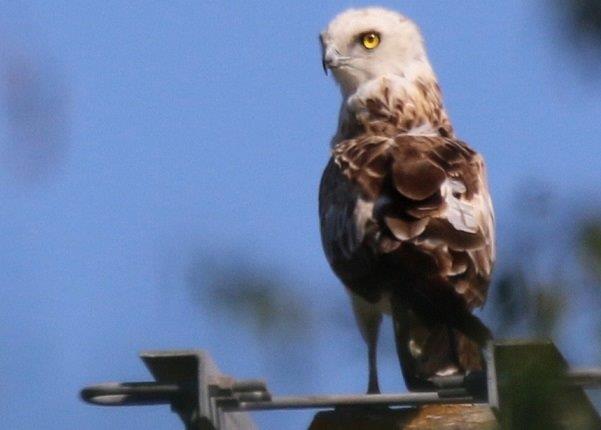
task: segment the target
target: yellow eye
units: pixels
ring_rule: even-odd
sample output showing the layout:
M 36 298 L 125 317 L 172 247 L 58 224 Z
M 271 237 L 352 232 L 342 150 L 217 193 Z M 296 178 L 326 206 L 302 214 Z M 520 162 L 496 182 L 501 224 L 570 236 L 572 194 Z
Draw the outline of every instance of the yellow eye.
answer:
M 364 34 L 363 34 L 359 37 L 361 37 L 361 42 L 364 47 L 369 50 L 371 50 L 377 47 L 380 43 L 380 37 L 377 33 L 373 32 L 369 32 Z

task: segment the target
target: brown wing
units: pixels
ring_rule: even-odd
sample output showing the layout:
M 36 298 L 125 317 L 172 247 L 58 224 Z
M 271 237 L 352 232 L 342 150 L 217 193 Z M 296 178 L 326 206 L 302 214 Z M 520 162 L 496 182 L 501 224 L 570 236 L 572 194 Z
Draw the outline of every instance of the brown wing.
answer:
M 363 200 L 373 203 L 372 219 L 380 228 L 368 239 L 380 255 L 389 254 L 408 247 L 434 261 L 427 276 L 449 282 L 470 308 L 481 306 L 485 300 L 494 257 L 493 211 L 487 187 L 483 159 L 463 142 L 447 137 L 399 135 L 393 139 L 370 136 L 342 141 L 334 148 L 334 161 L 344 177 L 359 188 Z
M 320 186 L 319 201 L 319 209 L 322 245 L 329 263 L 337 275 L 347 287 L 368 300 L 374 302 L 379 300 L 381 291 L 378 285 L 378 278 L 382 273 L 378 267 L 377 257 L 369 246 L 365 246 L 365 238 L 371 236 L 378 227 L 372 220 L 373 204 L 362 198 L 360 187 L 343 175 L 336 163 L 331 159 L 323 174 Z

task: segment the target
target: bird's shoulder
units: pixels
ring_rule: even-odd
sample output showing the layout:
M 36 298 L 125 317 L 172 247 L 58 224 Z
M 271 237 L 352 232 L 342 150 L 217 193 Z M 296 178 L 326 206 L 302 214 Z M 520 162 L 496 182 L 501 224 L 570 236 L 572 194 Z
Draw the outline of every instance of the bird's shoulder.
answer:
M 332 150 L 332 162 L 339 167 L 345 177 L 361 186 L 362 191 L 369 197 L 378 197 L 386 185 L 393 186 L 401 195 L 413 200 L 423 200 L 436 192 L 445 180 L 455 178 L 461 180 L 466 187 L 466 195 L 471 196 L 478 188 L 478 177 L 484 174 L 484 159 L 465 143 L 455 138 L 443 136 L 399 134 L 393 137 L 368 134 L 364 134 L 339 142 Z

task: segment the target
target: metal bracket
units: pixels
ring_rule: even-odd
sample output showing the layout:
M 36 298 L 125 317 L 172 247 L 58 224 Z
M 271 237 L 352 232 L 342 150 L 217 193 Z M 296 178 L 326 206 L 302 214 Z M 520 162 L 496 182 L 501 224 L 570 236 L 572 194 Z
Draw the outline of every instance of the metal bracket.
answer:
M 220 373 L 209 354 L 203 351 L 155 351 L 141 353 L 141 358 L 154 377 L 156 382 L 105 383 L 84 388 L 81 392 L 82 399 L 89 403 L 104 406 L 122 406 L 168 404 L 180 417 L 188 430 L 249 429 L 254 429 L 255 425 L 247 414 L 224 414 L 217 404 L 219 399 L 225 399 L 231 402 L 251 399 L 269 400 L 269 394 L 263 381 L 245 381 L 237 382 L 232 378 Z
M 540 428 L 571 428 L 601 429 L 601 418 L 584 391 L 584 388 L 597 388 L 601 382 L 601 372 L 597 370 L 569 370 L 568 364 L 554 344 L 549 341 L 517 341 L 498 341 L 490 344 L 486 350 L 486 358 L 488 374 L 488 403 L 496 414 L 503 428 L 516 428 L 524 422 L 525 416 L 539 417 Z
M 406 407 L 433 404 L 488 403 L 502 423 L 508 424 L 522 403 L 515 402 L 515 388 L 533 385 L 535 390 L 526 395 L 540 396 L 543 407 L 557 404 L 558 416 L 570 416 L 560 411 L 567 407 L 576 411 L 596 428 L 601 428 L 601 420 L 584 392 L 583 387 L 601 387 L 601 370 L 585 370 L 569 371 L 566 362 L 551 342 L 490 342 L 484 352 L 487 372 L 474 372 L 470 374 L 431 378 L 437 391 L 368 395 L 333 395 L 272 397 L 267 389 L 265 382 L 260 380 L 237 381 L 219 372 L 209 354 L 203 351 L 159 351 L 142 353 L 141 358 L 155 378 L 155 382 L 111 383 L 92 386 L 83 389 L 81 395 L 84 401 L 98 405 L 114 406 L 168 404 L 180 417 L 188 430 L 248 430 L 257 428 L 245 412 L 256 410 L 342 408 L 373 406 L 395 406 Z M 566 428 L 572 428 L 568 420 Z

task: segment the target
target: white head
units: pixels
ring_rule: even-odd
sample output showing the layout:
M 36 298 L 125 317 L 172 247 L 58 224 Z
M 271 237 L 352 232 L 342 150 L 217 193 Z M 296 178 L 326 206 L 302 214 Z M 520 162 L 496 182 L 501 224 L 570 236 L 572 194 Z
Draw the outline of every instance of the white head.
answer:
M 359 86 L 368 81 L 386 75 L 397 75 L 411 80 L 420 77 L 435 79 L 427 57 L 422 37 L 418 28 L 412 21 L 398 13 L 382 8 L 367 8 L 363 9 L 350 9 L 337 16 L 320 35 L 322 49 L 324 70 L 332 70 L 336 80 L 340 85 L 345 96 L 353 94 Z

